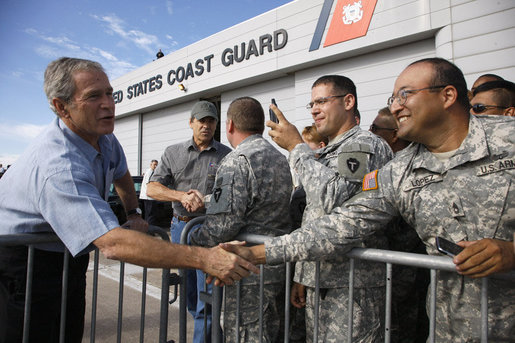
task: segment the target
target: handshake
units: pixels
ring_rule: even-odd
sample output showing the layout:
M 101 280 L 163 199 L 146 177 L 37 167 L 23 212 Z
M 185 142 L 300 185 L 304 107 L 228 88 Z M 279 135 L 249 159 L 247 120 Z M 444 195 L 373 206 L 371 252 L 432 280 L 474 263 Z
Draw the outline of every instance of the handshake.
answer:
M 231 285 L 245 277 L 249 276 L 251 272 L 259 275 L 259 270 L 256 265 L 266 263 L 265 249 L 263 244 L 250 247 L 245 246 L 246 242 L 236 241 L 231 242 L 222 243 L 208 250 L 211 254 L 204 261 L 205 265 L 202 269 L 210 275 L 206 280 L 207 284 L 213 282 L 217 286 Z

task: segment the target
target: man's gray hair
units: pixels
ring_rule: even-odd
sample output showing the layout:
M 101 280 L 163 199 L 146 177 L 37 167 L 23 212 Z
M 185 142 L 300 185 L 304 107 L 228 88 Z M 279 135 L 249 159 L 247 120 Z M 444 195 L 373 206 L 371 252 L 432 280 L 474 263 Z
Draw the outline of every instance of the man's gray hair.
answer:
M 73 79 L 73 74 L 78 71 L 99 71 L 105 73 L 104 69 L 100 63 L 88 60 L 75 58 L 63 57 L 51 62 L 47 67 L 44 76 L 44 88 L 51 110 L 58 114 L 57 110 L 54 106 L 52 100 L 57 97 L 66 103 L 70 103 L 72 97 L 75 92 L 75 83 Z

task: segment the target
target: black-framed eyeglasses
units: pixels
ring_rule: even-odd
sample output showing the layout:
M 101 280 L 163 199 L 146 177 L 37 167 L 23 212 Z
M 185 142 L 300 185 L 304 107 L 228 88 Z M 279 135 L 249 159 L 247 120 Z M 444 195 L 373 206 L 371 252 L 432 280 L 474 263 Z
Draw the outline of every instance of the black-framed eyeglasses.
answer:
M 482 113 L 488 110 L 488 108 L 495 108 L 504 109 L 509 108 L 505 106 L 487 105 L 486 105 L 478 103 L 471 106 L 472 111 L 477 114 Z
M 324 104 L 328 102 L 332 99 L 335 98 L 344 97 L 350 93 L 346 93 L 348 94 L 341 95 L 329 96 L 320 98 L 315 100 L 311 102 L 306 105 L 306 109 L 311 110 L 315 105 L 318 106 L 324 105 Z
M 420 91 L 427 90 L 431 90 L 443 88 L 447 86 L 448 85 L 436 85 L 438 86 L 433 86 L 417 89 L 403 89 L 399 90 L 396 96 L 394 95 L 389 97 L 387 101 L 387 104 L 388 108 L 392 108 L 391 107 L 396 99 L 397 99 L 398 104 L 401 106 L 405 104 L 407 100 L 409 94 L 412 94 Z
M 374 133 L 380 130 L 395 131 L 398 129 L 396 128 L 392 128 L 380 127 L 374 124 L 372 124 L 371 126 L 370 124 L 369 130 Z

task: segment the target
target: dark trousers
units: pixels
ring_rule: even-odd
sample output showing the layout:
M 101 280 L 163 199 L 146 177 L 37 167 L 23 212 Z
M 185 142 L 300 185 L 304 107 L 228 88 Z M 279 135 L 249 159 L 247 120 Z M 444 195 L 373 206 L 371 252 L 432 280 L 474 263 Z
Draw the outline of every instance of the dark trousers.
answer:
M 60 319 L 61 313 L 61 298 L 63 263 L 64 254 L 35 249 L 32 295 L 29 337 L 29 342 L 59 342 Z M 22 342 L 27 265 L 28 247 L 0 247 L 0 343 Z M 81 342 L 84 328 L 86 275 L 89 259 L 89 254 L 73 258 L 70 255 L 66 317 L 65 342 Z
M 144 199 L 143 201 L 144 205 L 144 214 L 145 218 L 144 218 L 148 223 L 150 225 L 157 225 L 159 224 L 157 214 L 156 216 L 157 201 L 153 200 Z

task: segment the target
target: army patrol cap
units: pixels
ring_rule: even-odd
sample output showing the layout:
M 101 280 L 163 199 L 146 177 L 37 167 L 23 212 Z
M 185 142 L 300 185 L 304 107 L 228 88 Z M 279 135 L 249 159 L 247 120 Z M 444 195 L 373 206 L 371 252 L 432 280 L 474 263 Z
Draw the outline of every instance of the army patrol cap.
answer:
M 191 119 L 196 118 L 197 120 L 201 120 L 201 119 L 209 116 L 217 120 L 218 120 L 218 116 L 216 107 L 211 102 L 205 101 L 198 101 L 194 106 L 191 112 Z

